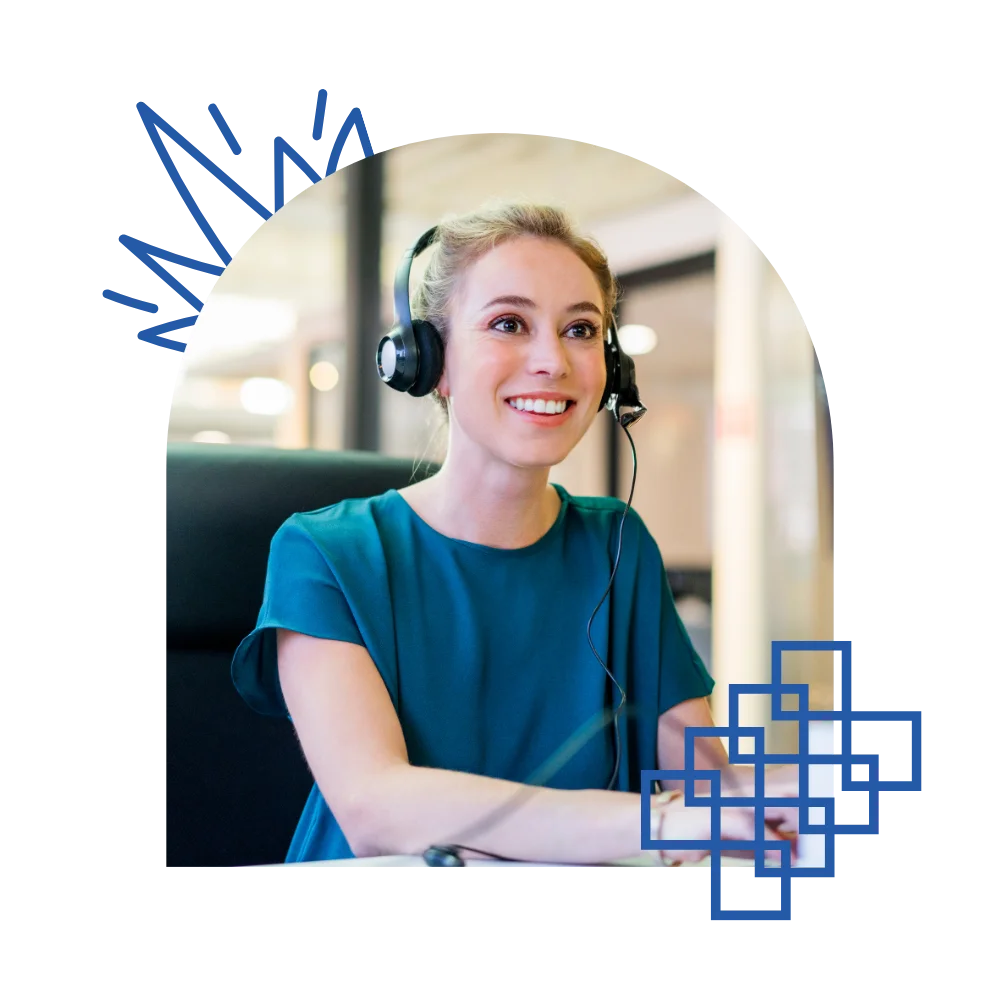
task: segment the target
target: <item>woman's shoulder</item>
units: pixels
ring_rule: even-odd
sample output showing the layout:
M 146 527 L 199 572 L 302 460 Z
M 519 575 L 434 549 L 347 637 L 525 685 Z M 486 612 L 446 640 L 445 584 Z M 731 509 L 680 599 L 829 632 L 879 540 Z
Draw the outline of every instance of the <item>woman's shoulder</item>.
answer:
M 376 533 L 379 515 L 391 500 L 392 490 L 376 496 L 347 498 L 321 508 L 291 514 L 279 527 L 272 540 L 272 549 L 293 538 L 306 538 L 322 548 L 350 537 L 360 537 Z
M 616 497 L 602 496 L 574 496 L 563 490 L 567 503 L 567 531 L 606 544 L 609 540 L 616 545 L 621 529 L 623 546 L 636 554 L 641 564 L 660 565 L 662 561 L 657 543 L 640 515 L 635 509 Z M 622 515 L 627 512 L 625 524 L 622 527 Z
M 627 508 L 626 502 L 615 497 L 605 496 L 579 496 L 571 494 L 563 487 L 557 487 L 564 496 L 569 509 L 574 511 L 580 518 L 588 521 L 604 523 L 610 520 L 618 521 Z M 628 519 L 630 524 L 634 524 L 642 532 L 646 531 L 644 522 L 634 507 L 628 507 Z

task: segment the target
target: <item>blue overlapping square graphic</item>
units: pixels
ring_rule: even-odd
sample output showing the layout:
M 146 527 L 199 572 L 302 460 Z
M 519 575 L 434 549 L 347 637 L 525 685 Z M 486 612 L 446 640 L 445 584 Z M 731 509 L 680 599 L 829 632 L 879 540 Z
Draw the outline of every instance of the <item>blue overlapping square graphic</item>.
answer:
M 732 684 L 729 690 L 729 725 L 720 727 L 688 727 L 685 732 L 685 770 L 642 770 L 641 775 L 642 849 L 706 850 L 711 860 L 711 919 L 786 920 L 791 918 L 791 878 L 834 876 L 834 843 L 837 834 L 878 834 L 879 794 L 884 791 L 919 791 L 921 778 L 921 713 L 909 711 L 861 711 L 851 708 L 851 642 L 842 641 L 773 641 L 770 684 Z M 650 836 L 651 798 L 656 780 L 684 781 L 685 806 L 711 808 L 711 839 L 702 841 L 655 839 Z M 723 850 L 754 851 L 756 876 L 780 879 L 780 907 L 772 910 L 723 909 L 721 898 L 721 859 Z M 841 653 L 841 709 L 809 710 L 808 685 L 782 683 L 782 654 L 795 651 L 824 651 Z M 859 754 L 852 751 L 851 727 L 854 722 L 909 722 L 911 729 L 911 772 L 908 780 L 880 780 L 878 754 Z M 821 835 L 824 846 L 823 866 L 793 867 L 789 841 L 765 840 L 765 807 L 781 805 L 799 808 L 799 833 Z M 694 741 L 700 737 L 728 737 L 732 764 L 754 764 L 754 794 L 747 796 L 724 794 L 719 770 L 695 769 Z M 798 750 L 793 753 L 765 753 L 763 727 L 740 726 L 739 701 L 741 695 L 770 695 L 771 719 L 795 721 L 798 725 Z M 868 793 L 868 818 L 866 823 L 836 823 L 834 798 L 810 794 L 809 765 L 840 765 L 842 790 Z M 720 830 L 721 808 L 742 806 L 754 810 L 755 834 L 751 841 L 722 840 Z M 764 767 L 774 764 L 798 764 L 798 796 L 768 799 L 764 789 Z M 809 746 L 809 721 L 829 721 L 841 723 L 841 749 L 839 753 L 813 753 Z M 780 852 L 780 866 L 765 867 L 765 853 Z M 739 750 L 743 741 L 752 742 L 753 751 Z M 709 791 L 696 793 L 696 780 L 702 790 L 707 782 Z

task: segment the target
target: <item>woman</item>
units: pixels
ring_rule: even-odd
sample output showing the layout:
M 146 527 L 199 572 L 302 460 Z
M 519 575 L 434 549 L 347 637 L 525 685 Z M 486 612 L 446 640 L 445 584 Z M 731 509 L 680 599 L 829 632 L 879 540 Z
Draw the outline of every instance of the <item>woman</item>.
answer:
M 448 416 L 448 454 L 439 472 L 425 481 L 369 499 L 348 501 L 288 519 L 273 539 L 259 627 L 241 644 L 234 660 L 234 682 L 249 703 L 262 710 L 290 714 L 316 782 L 289 850 L 288 861 L 424 852 L 430 845 L 460 843 L 467 851 L 540 862 L 599 863 L 641 854 L 639 770 L 683 767 L 685 725 L 712 725 L 706 699 L 713 686 L 676 613 L 656 544 L 635 512 L 627 514 L 614 586 L 593 622 L 592 639 L 614 678 L 614 686 L 590 650 L 587 622 L 608 584 L 625 505 L 612 498 L 577 498 L 548 482 L 549 470 L 576 446 L 598 413 L 606 382 L 604 340 L 616 301 L 615 282 L 600 248 L 576 234 L 561 211 L 538 206 L 510 205 L 442 223 L 414 299 L 414 315 L 434 324 L 444 341 L 443 367 L 434 392 Z M 535 792 L 519 795 L 525 781 L 581 727 L 617 705 L 619 685 L 632 710 L 616 740 L 611 726 L 589 741 Z M 711 812 L 669 792 L 653 802 L 653 834 L 672 839 L 707 839 Z M 740 809 L 723 809 L 723 837 L 753 839 L 752 817 Z M 725 757 L 717 740 L 699 740 L 699 760 L 717 769 Z M 668 860 L 701 857 L 703 852 L 671 851 Z M 789 831 L 792 813 L 771 815 Z

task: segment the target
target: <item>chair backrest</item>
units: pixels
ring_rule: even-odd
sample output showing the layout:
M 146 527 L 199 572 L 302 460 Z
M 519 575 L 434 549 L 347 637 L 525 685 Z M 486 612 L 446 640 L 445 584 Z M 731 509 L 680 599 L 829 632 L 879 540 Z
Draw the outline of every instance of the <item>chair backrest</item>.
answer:
M 290 722 L 253 713 L 236 693 L 230 678 L 230 659 L 241 638 L 254 627 L 262 596 L 270 539 L 291 513 L 316 509 L 348 498 L 370 496 L 403 486 L 434 471 L 434 466 L 421 466 L 415 476 L 412 461 L 356 452 L 324 452 L 177 443 L 167 447 L 167 862 L 171 866 L 244 865 L 282 862 L 312 782 Z

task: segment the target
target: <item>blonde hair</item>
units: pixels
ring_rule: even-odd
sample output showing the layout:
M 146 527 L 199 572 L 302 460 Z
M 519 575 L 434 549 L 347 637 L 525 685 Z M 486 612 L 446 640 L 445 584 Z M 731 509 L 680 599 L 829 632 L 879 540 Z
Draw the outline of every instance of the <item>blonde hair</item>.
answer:
M 449 334 L 448 311 L 461 275 L 476 261 L 501 244 L 515 238 L 529 236 L 557 241 L 572 250 L 594 274 L 601 291 L 603 302 L 603 324 L 605 331 L 610 324 L 618 297 L 618 287 L 604 253 L 596 243 L 578 232 L 564 211 L 555 207 L 524 203 L 506 203 L 481 209 L 463 216 L 447 219 L 439 223 L 434 244 L 429 250 L 427 267 L 413 291 L 411 311 L 413 316 L 433 323 L 446 345 Z M 447 405 L 434 389 L 433 395 L 447 418 Z

